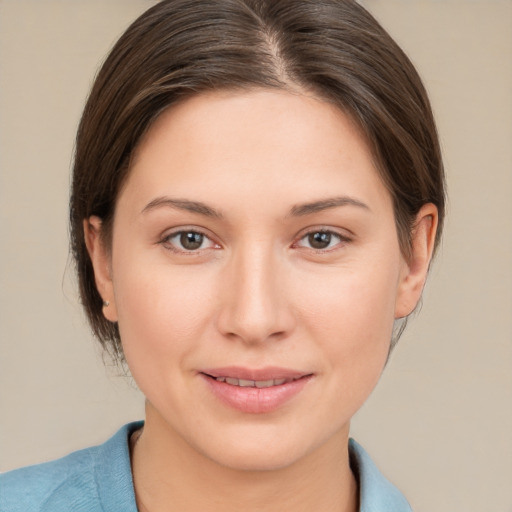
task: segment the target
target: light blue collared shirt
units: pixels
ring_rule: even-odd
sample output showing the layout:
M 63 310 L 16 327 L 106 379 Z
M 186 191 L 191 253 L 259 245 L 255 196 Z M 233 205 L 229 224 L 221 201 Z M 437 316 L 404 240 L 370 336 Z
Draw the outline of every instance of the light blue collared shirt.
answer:
M 142 426 L 142 421 L 125 425 L 110 439 L 102 445 L 78 451 L 58 460 L 15 470 L 0 475 L 0 512 L 137 512 L 130 462 L 129 447 L 129 438 L 132 432 Z M 360 484 L 360 512 L 411 512 L 411 508 L 402 494 L 379 471 L 363 448 L 351 439 L 349 444 L 350 462 Z

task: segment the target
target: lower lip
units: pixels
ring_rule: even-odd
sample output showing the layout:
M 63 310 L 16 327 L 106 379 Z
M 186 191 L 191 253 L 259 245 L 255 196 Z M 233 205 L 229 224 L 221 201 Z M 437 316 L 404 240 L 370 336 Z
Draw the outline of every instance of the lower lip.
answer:
M 204 374 L 200 374 L 208 384 L 214 395 L 227 405 L 242 412 L 256 414 L 268 413 L 276 410 L 285 404 L 302 391 L 305 386 L 311 379 L 312 375 L 305 376 L 299 379 L 279 385 L 264 388 L 248 387 L 244 387 L 228 384 L 217 380 Z

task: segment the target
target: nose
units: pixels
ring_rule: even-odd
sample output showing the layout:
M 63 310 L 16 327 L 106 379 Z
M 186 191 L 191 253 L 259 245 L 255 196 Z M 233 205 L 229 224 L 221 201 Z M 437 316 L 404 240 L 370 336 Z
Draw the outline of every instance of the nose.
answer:
M 294 328 L 295 320 L 291 303 L 287 296 L 286 279 L 283 262 L 273 255 L 272 251 L 261 246 L 257 247 L 252 246 L 234 253 L 223 277 L 221 285 L 221 309 L 218 316 L 218 329 L 225 336 L 242 341 L 247 344 L 256 344 L 270 340 L 282 339 L 288 336 Z

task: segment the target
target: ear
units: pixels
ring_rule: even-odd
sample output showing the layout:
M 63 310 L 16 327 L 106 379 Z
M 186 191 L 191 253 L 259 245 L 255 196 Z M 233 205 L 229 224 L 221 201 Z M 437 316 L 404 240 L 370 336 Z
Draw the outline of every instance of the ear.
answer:
M 109 252 L 105 246 L 101 235 L 102 223 L 101 219 L 95 215 L 83 220 L 85 243 L 93 266 L 96 286 L 98 291 L 104 302 L 103 313 L 106 319 L 112 322 L 118 322 L 112 277 L 110 258 Z
M 437 207 L 431 203 L 427 203 L 421 208 L 416 217 L 411 238 L 411 249 L 410 256 L 407 260 L 404 258 L 400 275 L 396 301 L 395 304 L 395 319 L 407 317 L 416 307 L 420 299 L 423 290 L 432 256 L 437 228 L 438 222 L 438 214 Z

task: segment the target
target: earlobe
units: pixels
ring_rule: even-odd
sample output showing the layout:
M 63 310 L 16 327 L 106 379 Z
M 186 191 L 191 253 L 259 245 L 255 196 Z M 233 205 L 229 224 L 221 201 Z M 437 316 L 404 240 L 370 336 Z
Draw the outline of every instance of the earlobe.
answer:
M 117 322 L 117 311 L 115 302 L 113 284 L 111 272 L 110 255 L 101 237 L 102 222 L 100 218 L 95 215 L 83 220 L 85 242 L 94 271 L 95 281 L 97 289 L 103 301 L 103 314 L 108 321 Z
M 408 261 L 404 260 L 399 284 L 395 306 L 395 319 L 406 317 L 414 311 L 420 299 L 426 280 L 433 252 L 438 222 L 438 214 L 437 207 L 431 203 L 427 203 L 421 208 L 416 217 L 413 231 L 411 237 L 411 252 Z

